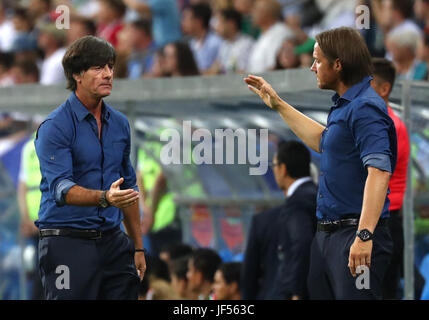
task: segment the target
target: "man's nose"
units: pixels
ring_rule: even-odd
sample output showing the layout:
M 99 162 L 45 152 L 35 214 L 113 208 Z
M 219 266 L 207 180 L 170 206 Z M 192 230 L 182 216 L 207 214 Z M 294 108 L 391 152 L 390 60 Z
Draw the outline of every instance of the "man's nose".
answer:
M 314 61 L 310 69 L 311 71 L 316 72 L 317 70 L 315 64 L 317 62 Z

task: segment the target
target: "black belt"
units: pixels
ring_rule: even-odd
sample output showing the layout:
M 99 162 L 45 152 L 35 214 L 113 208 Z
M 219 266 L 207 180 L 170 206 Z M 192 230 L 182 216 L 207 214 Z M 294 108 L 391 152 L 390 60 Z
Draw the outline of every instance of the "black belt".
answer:
M 328 233 L 333 232 L 341 228 L 353 226 L 357 226 L 359 223 L 359 219 L 355 218 L 352 218 L 348 219 L 344 219 L 333 221 L 322 221 L 317 223 L 317 231 L 330 232 Z M 380 219 L 376 227 L 380 226 L 387 225 L 388 218 L 383 218 L 385 219 Z
M 104 231 L 93 229 L 73 229 L 69 228 L 51 229 L 41 229 L 39 232 L 40 237 L 63 236 L 67 237 L 87 239 L 94 240 L 100 239 L 119 230 L 120 228 L 119 226 L 114 228 Z

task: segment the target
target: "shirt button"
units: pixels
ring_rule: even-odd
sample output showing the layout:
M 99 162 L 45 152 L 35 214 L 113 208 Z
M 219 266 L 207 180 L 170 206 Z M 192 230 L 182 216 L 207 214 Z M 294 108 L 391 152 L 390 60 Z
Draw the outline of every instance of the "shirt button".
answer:
M 319 194 L 319 198 L 323 198 L 323 195 L 321 194 Z

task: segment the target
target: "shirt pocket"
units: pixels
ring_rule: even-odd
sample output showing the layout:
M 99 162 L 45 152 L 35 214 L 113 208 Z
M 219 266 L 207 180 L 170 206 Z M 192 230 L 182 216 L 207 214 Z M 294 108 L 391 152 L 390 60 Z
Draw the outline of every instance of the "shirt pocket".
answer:
M 106 153 L 108 157 L 107 162 L 112 168 L 113 171 L 117 171 L 119 172 L 121 171 L 125 148 L 126 147 L 126 143 L 121 141 L 117 141 L 112 143 L 112 145 L 108 148 Z

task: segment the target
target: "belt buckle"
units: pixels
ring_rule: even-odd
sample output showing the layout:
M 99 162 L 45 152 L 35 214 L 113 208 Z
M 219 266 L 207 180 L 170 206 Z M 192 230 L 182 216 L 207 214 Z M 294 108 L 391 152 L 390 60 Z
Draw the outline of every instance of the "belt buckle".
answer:
M 90 238 L 92 240 L 98 240 L 102 238 L 102 232 L 98 230 L 95 230 L 96 234 L 95 236 Z

